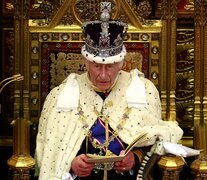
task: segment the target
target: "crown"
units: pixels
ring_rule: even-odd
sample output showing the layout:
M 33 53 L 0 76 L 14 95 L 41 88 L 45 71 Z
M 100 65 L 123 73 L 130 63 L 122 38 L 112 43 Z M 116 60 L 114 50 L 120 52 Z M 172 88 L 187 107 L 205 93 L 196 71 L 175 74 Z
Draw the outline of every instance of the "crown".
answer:
M 87 60 L 103 64 L 109 64 L 119 62 L 123 60 L 126 54 L 126 49 L 123 43 L 123 39 L 128 27 L 126 23 L 120 22 L 121 21 L 110 20 L 111 4 L 110 2 L 101 2 L 101 7 L 100 12 L 101 10 L 100 20 L 85 22 L 82 26 L 83 32 L 85 39 L 85 43 L 81 51 L 82 54 Z

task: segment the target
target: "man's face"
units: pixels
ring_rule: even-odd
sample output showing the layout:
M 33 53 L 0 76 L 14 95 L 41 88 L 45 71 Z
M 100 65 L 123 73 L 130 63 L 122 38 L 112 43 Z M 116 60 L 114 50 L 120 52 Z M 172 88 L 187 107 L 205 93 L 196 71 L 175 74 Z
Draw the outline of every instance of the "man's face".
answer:
M 94 86 L 95 86 L 101 91 L 105 91 L 111 88 L 115 81 L 118 74 L 122 67 L 123 63 L 123 62 L 116 63 L 112 64 L 100 64 L 88 61 L 89 60 L 85 60 L 85 62 L 86 68 L 89 74 L 91 82 L 92 82 Z

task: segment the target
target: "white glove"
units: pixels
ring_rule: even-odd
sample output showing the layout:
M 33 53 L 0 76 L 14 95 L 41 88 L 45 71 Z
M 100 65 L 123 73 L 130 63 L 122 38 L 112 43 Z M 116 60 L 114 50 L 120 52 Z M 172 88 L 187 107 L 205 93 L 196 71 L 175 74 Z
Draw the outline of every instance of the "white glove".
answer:
M 178 144 L 167 142 L 163 142 L 163 145 L 166 153 L 174 154 L 175 155 L 185 157 L 196 156 L 200 154 L 201 150 L 198 150 L 187 147 L 180 144 Z
M 74 180 L 77 176 L 73 174 L 66 172 L 68 173 L 64 173 L 62 177 L 62 180 Z

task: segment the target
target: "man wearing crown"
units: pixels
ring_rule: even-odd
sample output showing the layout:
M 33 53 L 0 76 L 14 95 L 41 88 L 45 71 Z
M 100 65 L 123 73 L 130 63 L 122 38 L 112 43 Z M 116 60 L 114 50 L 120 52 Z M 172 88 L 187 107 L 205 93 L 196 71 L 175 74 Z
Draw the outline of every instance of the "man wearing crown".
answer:
M 37 138 L 36 155 L 36 172 L 40 180 L 64 180 L 68 179 L 87 180 L 98 180 L 105 179 L 112 180 L 116 179 L 123 180 L 127 180 L 146 179 L 145 168 L 148 162 L 154 154 L 164 154 L 162 141 L 177 143 L 181 139 L 183 132 L 175 121 L 165 121 L 161 120 L 161 108 L 159 94 L 153 83 L 144 77 L 143 73 L 135 69 L 129 73 L 121 70 L 126 51 L 123 41 L 123 37 L 126 33 L 127 27 L 126 23 L 110 20 L 110 3 L 104 1 L 101 8 L 102 12 L 100 21 L 94 21 L 83 23 L 83 31 L 86 41 L 81 51 L 84 58 L 87 72 L 81 75 L 71 74 L 57 87 L 52 90 L 47 97 L 40 118 Z M 136 144 L 136 148 L 129 152 L 119 161 L 107 163 L 89 161 L 89 154 L 100 156 L 119 156 L 124 154 L 126 148 L 138 135 L 145 133 L 144 137 L 140 142 Z

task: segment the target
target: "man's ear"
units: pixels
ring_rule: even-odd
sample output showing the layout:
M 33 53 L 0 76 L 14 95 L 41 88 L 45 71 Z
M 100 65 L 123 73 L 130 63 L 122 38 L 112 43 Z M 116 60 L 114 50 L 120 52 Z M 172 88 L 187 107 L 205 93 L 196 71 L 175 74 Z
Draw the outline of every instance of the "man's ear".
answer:
M 86 70 L 90 69 L 89 68 L 89 61 L 88 60 L 84 58 L 84 62 Z
M 122 62 L 119 62 L 119 67 L 120 69 L 118 70 L 121 70 L 124 64 L 124 61 L 120 61 Z

